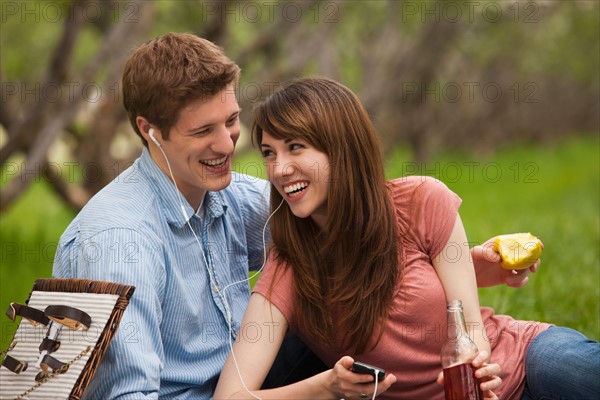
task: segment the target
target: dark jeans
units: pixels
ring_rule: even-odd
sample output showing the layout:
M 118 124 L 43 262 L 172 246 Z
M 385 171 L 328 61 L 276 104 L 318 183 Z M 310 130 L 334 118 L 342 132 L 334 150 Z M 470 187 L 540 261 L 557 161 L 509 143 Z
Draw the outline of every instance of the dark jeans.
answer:
M 596 400 L 600 398 L 600 344 L 589 339 L 579 332 L 568 328 L 553 326 L 536 336 L 529 346 L 526 358 L 526 388 L 520 400 L 572 399 L 577 400 Z
M 285 339 L 272 367 L 263 384 L 262 389 L 266 389 L 284 386 L 307 378 L 329 369 L 295 334 L 288 334 Z

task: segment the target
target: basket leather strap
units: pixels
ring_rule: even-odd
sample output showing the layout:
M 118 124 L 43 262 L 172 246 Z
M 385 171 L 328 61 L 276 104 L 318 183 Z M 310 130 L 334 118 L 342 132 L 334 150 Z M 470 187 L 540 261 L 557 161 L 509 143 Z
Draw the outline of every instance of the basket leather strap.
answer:
M 44 325 L 48 325 L 49 321 L 48 317 L 44 313 L 44 312 L 35 308 L 12 302 L 6 312 L 6 314 L 13 322 L 18 315 L 28 320 L 32 325 L 36 326 L 40 324 Z
M 40 365 L 41 371 L 36 375 L 35 380 L 39 382 L 44 381 L 49 375 L 49 369 L 55 374 L 61 374 L 66 372 L 69 368 L 69 364 L 64 363 L 49 355 L 45 355 L 42 359 Z
M 9 355 L 6 355 L 1 365 L 5 367 L 16 374 L 19 374 L 27 369 L 28 365 L 28 363 L 26 362 L 22 362 L 14 358 Z
M 39 351 L 46 351 L 49 353 L 51 353 L 55 352 L 59 349 L 61 342 L 47 337 L 42 340 L 42 341 L 39 347 Z
M 44 312 L 48 318 L 58 323 L 66 326 L 73 330 L 78 330 L 82 325 L 84 330 L 88 330 L 91 324 L 91 317 L 85 312 L 73 307 L 61 305 L 52 305 L 47 307 Z

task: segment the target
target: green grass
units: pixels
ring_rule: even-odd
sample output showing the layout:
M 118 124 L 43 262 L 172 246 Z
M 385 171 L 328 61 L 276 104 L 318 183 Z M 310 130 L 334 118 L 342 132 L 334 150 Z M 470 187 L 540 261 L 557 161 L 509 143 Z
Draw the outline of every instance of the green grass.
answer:
M 474 159 L 465 155 L 443 155 L 423 168 L 409 162 L 409 154 L 399 149 L 389 157 L 387 171 L 390 178 L 410 173 L 432 175 L 442 180 L 464 200 L 460 210 L 470 241 L 481 242 L 496 234 L 529 231 L 541 238 L 545 246 L 541 269 L 533 275 L 525 288 L 494 287 L 480 290 L 480 304 L 493 307 L 497 313 L 509 314 L 520 319 L 545 321 L 574 328 L 596 340 L 600 339 L 600 188 L 599 142 L 597 138 L 576 137 L 550 145 L 522 146 L 502 151 L 486 159 Z M 11 301 L 24 302 L 36 278 L 50 277 L 55 247 L 59 237 L 75 214 L 60 201 L 42 181 L 31 186 L 18 203 L 0 216 L 1 261 L 0 266 L 0 305 L 4 310 Z M 237 157 L 235 170 L 264 176 L 262 161 L 254 154 Z M 2 315 L 1 349 L 7 346 L 17 326 Z
M 19 200 L 6 212 L 0 215 L 0 241 L 1 245 L 0 278 L 0 306 L 3 312 L 11 302 L 24 303 L 36 279 L 51 277 L 52 265 L 57 243 L 61 233 L 76 214 L 63 204 L 51 190 L 45 182 L 41 181 L 31 185 Z M 0 319 L 2 327 L 0 345 L 0 349 L 4 349 L 10 342 L 17 325 L 11 321 L 5 316 L 1 314 Z

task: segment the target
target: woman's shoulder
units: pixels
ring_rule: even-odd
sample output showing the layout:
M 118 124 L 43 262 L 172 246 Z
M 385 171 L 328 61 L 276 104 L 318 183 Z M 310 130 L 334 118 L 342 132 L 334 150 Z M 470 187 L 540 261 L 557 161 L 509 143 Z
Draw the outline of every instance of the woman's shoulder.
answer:
M 392 196 L 397 204 L 407 202 L 412 202 L 419 198 L 428 197 L 440 193 L 445 193 L 450 192 L 450 189 L 441 181 L 435 178 L 427 176 L 406 176 L 393 179 L 387 182 L 390 189 Z
M 276 248 L 272 247 L 268 252 L 267 259 L 261 273 L 260 278 L 257 283 L 257 286 L 266 288 L 276 284 L 283 284 L 288 285 L 292 282 L 293 278 L 290 264 L 284 259 Z
M 435 178 L 423 176 L 409 176 L 389 181 L 390 193 L 395 211 L 398 228 L 406 246 L 414 251 L 426 254 L 431 258 L 436 256 L 447 242 L 462 200 L 442 182 Z
M 407 176 L 388 181 L 388 185 L 394 208 L 397 222 L 402 232 L 415 232 L 420 231 L 427 232 L 441 220 L 455 214 L 461 203 L 461 199 L 441 181 L 435 178 L 426 176 Z

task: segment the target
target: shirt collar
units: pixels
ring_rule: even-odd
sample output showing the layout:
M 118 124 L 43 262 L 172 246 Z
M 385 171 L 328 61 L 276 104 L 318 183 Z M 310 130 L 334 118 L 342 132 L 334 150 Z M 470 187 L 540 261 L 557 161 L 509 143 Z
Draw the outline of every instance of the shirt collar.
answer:
M 195 211 L 185 199 L 177 190 L 170 177 L 164 174 L 152 158 L 147 148 L 144 147 L 139 163 L 140 172 L 146 175 L 158 190 L 156 190 L 156 194 L 159 200 L 168 223 L 180 228 L 185 224 L 195 215 Z M 208 191 L 202 205 L 205 209 L 205 218 L 209 220 L 217 218 L 223 215 L 227 209 L 227 205 L 224 204 L 222 195 L 217 192 L 212 192 Z M 181 207 L 182 202 L 187 218 L 183 214 Z
M 206 196 L 204 200 L 205 216 L 207 220 L 219 218 L 226 213 L 227 207 L 224 203 L 222 194 L 219 192 L 213 192 L 209 191 Z

